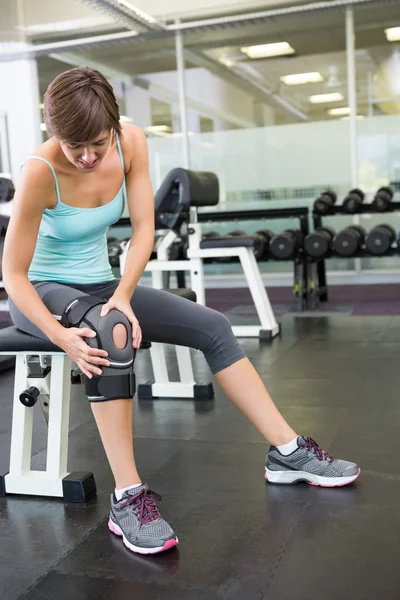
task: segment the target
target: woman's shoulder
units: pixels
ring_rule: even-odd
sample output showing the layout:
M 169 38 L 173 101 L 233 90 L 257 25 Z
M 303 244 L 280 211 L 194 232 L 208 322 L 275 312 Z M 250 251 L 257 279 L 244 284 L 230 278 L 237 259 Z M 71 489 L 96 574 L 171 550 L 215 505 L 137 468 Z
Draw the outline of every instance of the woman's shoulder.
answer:
M 59 149 L 53 140 L 49 139 L 43 143 L 33 151 L 31 155 L 26 158 L 24 162 L 24 170 L 26 166 L 31 172 L 47 172 L 52 170 L 49 168 L 49 164 L 56 169 L 59 161 Z
M 122 125 L 120 138 L 122 151 L 124 156 L 125 162 L 128 166 L 134 161 L 136 162 L 139 157 L 147 154 L 147 140 L 144 131 L 139 127 L 135 125 L 127 123 L 123 123 Z

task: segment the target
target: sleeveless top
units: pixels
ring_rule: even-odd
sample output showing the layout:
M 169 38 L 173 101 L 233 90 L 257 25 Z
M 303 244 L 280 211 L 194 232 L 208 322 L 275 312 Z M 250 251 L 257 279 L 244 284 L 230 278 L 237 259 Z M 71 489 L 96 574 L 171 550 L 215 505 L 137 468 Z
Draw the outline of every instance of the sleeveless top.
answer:
M 36 156 L 31 156 L 25 160 L 36 159 L 45 162 L 50 168 L 53 174 L 57 196 L 57 205 L 52 209 L 45 209 L 42 216 L 36 246 L 28 274 L 29 281 L 53 281 L 63 283 L 89 284 L 107 282 L 115 280 L 108 258 L 107 239 L 106 235 L 109 226 L 117 222 L 122 216 L 127 195 L 125 178 L 118 193 L 112 201 L 99 207 L 91 208 L 80 208 L 67 205 L 61 201 L 59 185 L 56 173 L 53 167 L 46 159 Z M 124 172 L 124 161 L 119 138 L 116 134 L 116 140 L 122 167 Z

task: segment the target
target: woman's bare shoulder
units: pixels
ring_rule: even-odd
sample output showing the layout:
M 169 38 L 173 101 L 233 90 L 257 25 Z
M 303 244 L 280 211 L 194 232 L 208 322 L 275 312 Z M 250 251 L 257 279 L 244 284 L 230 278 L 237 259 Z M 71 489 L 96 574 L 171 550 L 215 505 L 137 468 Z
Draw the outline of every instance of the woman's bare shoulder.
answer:
M 126 165 L 129 169 L 133 162 L 136 162 L 139 157 L 147 156 L 147 141 L 143 130 L 139 127 L 132 124 L 124 123 L 122 126 L 121 145 Z

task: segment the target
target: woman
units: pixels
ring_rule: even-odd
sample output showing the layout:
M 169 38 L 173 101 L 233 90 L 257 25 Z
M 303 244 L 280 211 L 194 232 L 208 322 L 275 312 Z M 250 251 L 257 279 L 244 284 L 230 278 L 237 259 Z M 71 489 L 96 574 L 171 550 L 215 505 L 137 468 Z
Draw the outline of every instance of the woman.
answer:
M 61 74 L 50 85 L 44 98 L 44 118 L 50 138 L 24 164 L 5 243 L 3 266 L 3 280 L 10 299 L 10 314 L 15 325 L 27 333 L 50 340 L 65 351 L 90 381 L 100 382 L 102 374 L 109 366 L 107 351 L 94 348 L 89 341 L 97 334 L 86 326 L 63 327 L 59 318 L 73 301 L 90 296 L 102 299 L 101 320 L 111 311 L 127 319 L 132 327 L 132 348 L 139 348 L 143 332 L 146 340 L 187 346 L 201 349 L 220 387 L 271 444 L 267 457 L 265 478 L 274 483 L 292 483 L 305 480 L 314 485 L 334 486 L 349 484 L 359 476 L 359 469 L 355 464 L 333 459 L 310 438 L 300 437 L 285 421 L 273 403 L 260 378 L 233 335 L 229 321 L 220 313 L 165 292 L 137 285 L 151 254 L 154 237 L 154 211 L 145 135 L 137 126 L 120 124 L 118 106 L 111 86 L 98 71 L 88 68 L 76 68 Z M 111 496 L 109 529 L 122 537 L 126 547 L 139 553 L 152 554 L 176 545 L 178 540 L 173 530 L 160 515 L 155 500 L 161 499 L 142 482 L 135 465 L 132 435 L 132 401 L 125 396 L 114 397 L 111 401 L 91 402 L 91 406 L 115 481 L 115 490 Z M 108 261 L 106 229 L 120 218 L 126 201 L 132 225 L 132 236 L 124 274 L 120 280 L 115 279 Z M 120 349 L 126 344 L 126 327 L 115 326 L 112 330 L 112 341 Z

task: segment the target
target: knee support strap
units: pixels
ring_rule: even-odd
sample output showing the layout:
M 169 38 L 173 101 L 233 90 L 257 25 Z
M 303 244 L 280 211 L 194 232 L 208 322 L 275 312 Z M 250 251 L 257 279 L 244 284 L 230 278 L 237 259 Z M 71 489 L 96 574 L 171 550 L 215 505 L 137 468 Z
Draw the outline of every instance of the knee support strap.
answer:
M 133 398 L 135 391 L 135 377 L 133 371 L 134 360 L 136 352 L 132 346 L 132 328 L 130 322 L 120 311 L 113 309 L 104 317 L 100 317 L 102 305 L 107 302 L 103 299 L 91 296 L 82 296 L 69 303 L 65 309 L 60 322 L 66 327 L 87 327 L 96 332 L 96 338 L 85 338 L 86 343 L 93 348 L 103 349 L 108 352 L 109 367 L 101 366 L 103 372 L 102 376 L 94 375 L 90 380 L 86 375 L 82 376 L 85 383 L 85 390 L 89 400 L 94 402 L 101 401 L 107 401 L 116 399 Z M 126 330 L 127 338 L 125 347 L 120 349 L 115 344 L 113 338 L 113 329 L 118 324 L 123 324 Z

